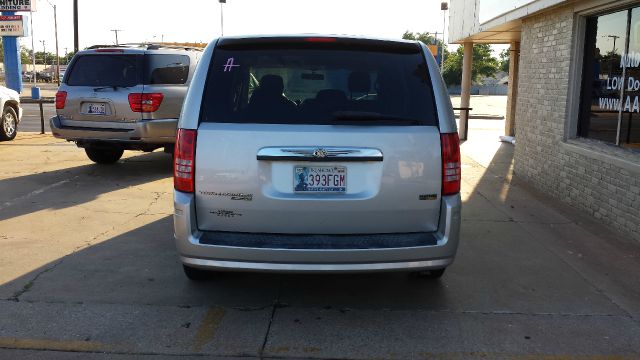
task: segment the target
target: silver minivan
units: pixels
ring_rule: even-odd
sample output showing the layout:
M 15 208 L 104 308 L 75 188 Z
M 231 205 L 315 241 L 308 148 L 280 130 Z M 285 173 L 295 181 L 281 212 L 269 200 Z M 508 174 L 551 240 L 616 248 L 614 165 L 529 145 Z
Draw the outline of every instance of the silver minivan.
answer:
M 434 58 L 421 42 L 313 35 L 277 37 L 225 37 L 215 40 L 206 48 L 188 92 L 180 118 L 174 160 L 174 224 L 176 245 L 187 276 L 191 279 L 205 279 L 209 270 L 317 272 L 407 271 L 438 279 L 453 261 L 458 247 L 461 200 L 459 195 L 461 176 L 459 142 L 451 103 Z
M 151 151 L 164 147 L 171 153 L 175 141 L 178 117 L 190 82 L 202 51 L 197 48 L 172 46 L 161 44 L 135 44 L 112 47 L 98 47 L 78 52 L 69 65 L 55 101 L 57 115 L 49 120 L 53 136 L 75 142 L 80 147 L 84 148 L 87 155 L 94 162 L 104 164 L 113 163 L 119 160 L 125 150 Z

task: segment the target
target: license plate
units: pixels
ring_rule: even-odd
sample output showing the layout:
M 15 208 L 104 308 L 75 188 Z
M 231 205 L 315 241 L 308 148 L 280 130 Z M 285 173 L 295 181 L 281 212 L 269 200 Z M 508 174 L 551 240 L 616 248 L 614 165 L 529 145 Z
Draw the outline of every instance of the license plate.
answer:
M 324 167 L 306 166 L 294 166 L 294 192 L 332 192 L 336 193 L 346 192 L 346 168 L 341 166 L 328 166 Z
M 105 115 L 106 113 L 106 108 L 105 104 L 101 104 L 89 103 L 88 106 L 88 114 L 97 115 Z

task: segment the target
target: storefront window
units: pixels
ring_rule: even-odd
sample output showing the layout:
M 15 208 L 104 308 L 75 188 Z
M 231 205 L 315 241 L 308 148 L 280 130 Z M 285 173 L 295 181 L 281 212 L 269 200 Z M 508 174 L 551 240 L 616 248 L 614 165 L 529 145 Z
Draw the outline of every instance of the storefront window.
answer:
M 627 147 L 640 149 L 640 7 L 589 18 L 587 22 L 583 75 L 582 100 L 578 132 L 579 136 L 594 139 Z

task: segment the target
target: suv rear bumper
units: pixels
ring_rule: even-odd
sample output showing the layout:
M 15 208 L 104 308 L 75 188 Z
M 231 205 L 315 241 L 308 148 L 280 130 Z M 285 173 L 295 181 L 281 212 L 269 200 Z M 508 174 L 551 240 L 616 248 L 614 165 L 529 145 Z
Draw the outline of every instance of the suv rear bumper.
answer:
M 438 231 L 427 235 L 434 238 L 434 244 L 424 245 L 413 244 L 403 247 L 391 247 L 387 246 L 375 247 L 341 248 L 299 248 L 283 246 L 276 247 L 245 245 L 239 240 L 237 245 L 228 243 L 212 245 L 207 239 L 212 237 L 212 232 L 205 232 L 197 230 L 194 195 L 174 191 L 174 232 L 177 249 L 184 264 L 195 268 L 245 271 L 295 272 L 357 272 L 417 270 L 438 269 L 445 268 L 453 262 L 458 246 L 459 236 L 461 200 L 459 195 L 443 197 L 442 201 L 439 227 Z M 363 237 L 386 237 L 385 233 L 376 235 L 363 235 Z M 246 234 L 238 234 L 239 238 L 248 238 Z
M 74 126 L 68 126 L 62 125 L 60 118 L 57 116 L 50 118 L 50 126 L 54 137 L 68 140 L 69 141 L 99 141 L 133 143 L 164 144 L 174 144 L 177 130 L 177 119 L 164 119 L 146 120 L 130 123 L 100 123 L 93 121 L 74 121 Z M 110 128 L 109 124 L 114 124 Z

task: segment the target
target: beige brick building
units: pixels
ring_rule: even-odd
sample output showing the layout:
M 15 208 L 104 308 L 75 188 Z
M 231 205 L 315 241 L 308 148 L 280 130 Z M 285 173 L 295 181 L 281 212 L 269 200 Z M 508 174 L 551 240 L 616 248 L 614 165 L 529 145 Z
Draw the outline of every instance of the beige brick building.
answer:
M 470 53 L 472 43 L 511 43 L 510 91 L 505 133 L 517 137 L 514 165 L 516 175 L 543 191 L 599 219 L 614 230 L 640 241 L 640 1 L 583 0 L 577 1 L 547 0 L 451 0 L 449 42 L 463 44 Z M 466 70 L 471 69 L 470 61 L 466 61 Z

